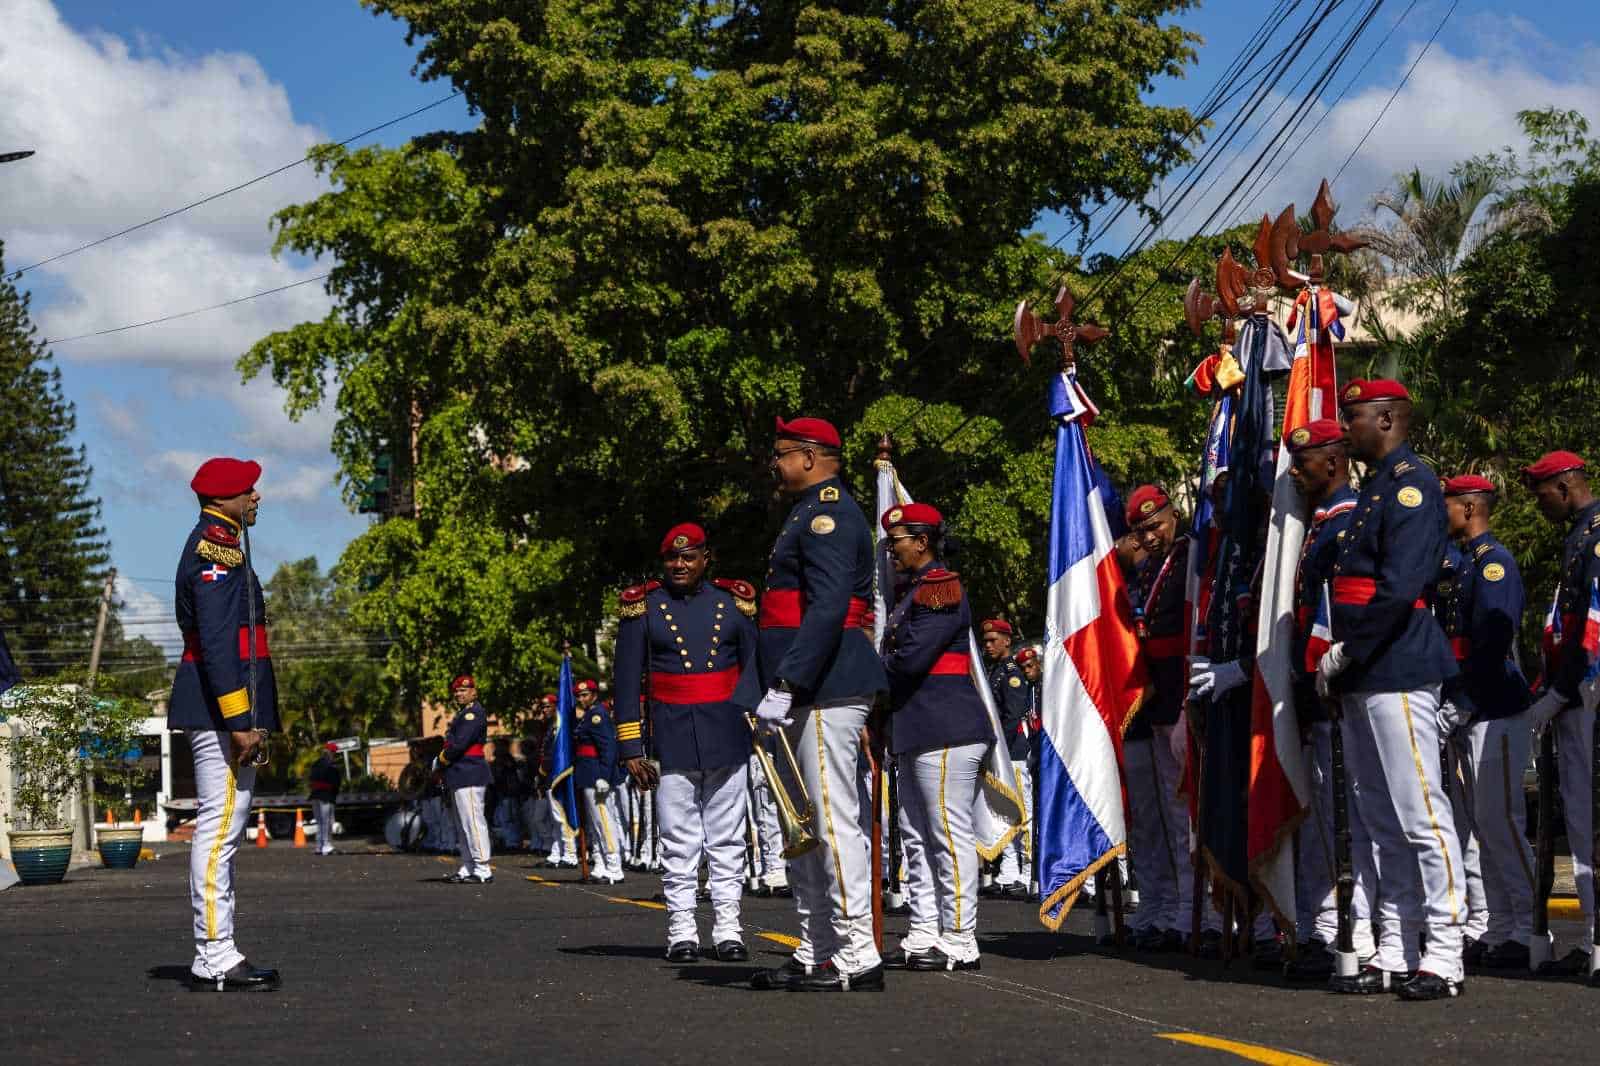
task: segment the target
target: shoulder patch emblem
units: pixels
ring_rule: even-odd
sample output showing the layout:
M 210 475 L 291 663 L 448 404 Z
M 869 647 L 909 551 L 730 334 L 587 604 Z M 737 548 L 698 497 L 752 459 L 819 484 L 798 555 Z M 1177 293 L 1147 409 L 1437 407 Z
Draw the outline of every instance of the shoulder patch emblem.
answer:
M 812 532 L 819 535 L 827 535 L 832 533 L 836 527 L 836 523 L 832 517 L 825 515 L 819 515 L 812 519 L 809 527 Z
M 721 578 L 712 579 L 713 585 L 730 593 L 734 598 L 735 604 L 739 611 L 749 617 L 754 617 L 757 613 L 756 590 L 750 583 L 741 580 Z
M 197 556 L 208 561 L 230 568 L 242 566 L 244 562 L 243 552 L 236 548 L 222 546 L 205 539 L 197 542 L 195 551 Z
M 833 486 L 829 486 L 822 489 L 819 494 L 819 502 L 837 502 L 840 498 L 840 493 L 838 488 Z
M 1423 501 L 1422 491 L 1413 486 L 1406 486 L 1399 490 L 1396 497 L 1399 503 L 1408 508 L 1414 508 L 1420 506 Z
M 1600 557 L 1600 542 L 1595 545 L 1594 554 L 1598 557 Z
M 591 723 L 596 725 L 600 724 L 602 720 L 602 716 L 598 713 L 591 716 Z
M 1493 582 L 1497 582 L 1501 580 L 1505 577 L 1505 569 L 1500 563 L 1490 563 L 1485 566 L 1482 571 L 1482 575 L 1486 581 Z
M 1022 679 L 1016 675 L 1009 678 L 1009 685 L 1014 688 L 1022 686 Z

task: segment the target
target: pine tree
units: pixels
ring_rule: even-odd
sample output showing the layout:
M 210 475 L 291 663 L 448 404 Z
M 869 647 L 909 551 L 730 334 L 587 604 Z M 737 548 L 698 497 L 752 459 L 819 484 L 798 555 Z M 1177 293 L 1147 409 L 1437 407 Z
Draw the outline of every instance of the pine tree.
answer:
M 76 428 L 75 407 L 63 394 L 59 370 L 31 322 L 29 297 L 9 281 L 0 281 L 0 462 L 0 625 L 25 677 L 55 674 L 65 666 L 87 665 L 99 595 L 109 561 L 109 543 L 101 523 L 100 500 L 90 495 L 91 471 L 84 447 L 72 443 Z M 0 243 L 0 277 L 4 277 L 4 246 Z

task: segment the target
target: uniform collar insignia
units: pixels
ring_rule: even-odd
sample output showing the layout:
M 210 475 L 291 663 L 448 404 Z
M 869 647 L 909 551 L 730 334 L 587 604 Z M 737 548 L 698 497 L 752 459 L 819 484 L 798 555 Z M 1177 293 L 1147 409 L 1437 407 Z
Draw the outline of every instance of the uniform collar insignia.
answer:
M 224 523 L 232 529 L 236 531 L 240 530 L 240 525 L 233 519 L 219 511 L 210 507 L 206 507 L 201 510 L 202 516 L 208 516 Z

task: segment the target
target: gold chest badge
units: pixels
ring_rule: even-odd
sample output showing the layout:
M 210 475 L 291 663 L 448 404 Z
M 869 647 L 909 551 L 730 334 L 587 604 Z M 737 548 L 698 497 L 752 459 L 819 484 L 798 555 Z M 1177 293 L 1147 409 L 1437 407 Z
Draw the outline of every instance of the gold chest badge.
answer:
M 1420 506 L 1423 500 L 1422 492 L 1414 486 L 1406 486 L 1399 490 L 1396 497 L 1399 503 L 1408 508 L 1414 508 Z
M 836 527 L 836 523 L 832 517 L 825 515 L 819 515 L 812 519 L 809 527 L 812 532 L 819 535 L 827 535 L 832 533 Z

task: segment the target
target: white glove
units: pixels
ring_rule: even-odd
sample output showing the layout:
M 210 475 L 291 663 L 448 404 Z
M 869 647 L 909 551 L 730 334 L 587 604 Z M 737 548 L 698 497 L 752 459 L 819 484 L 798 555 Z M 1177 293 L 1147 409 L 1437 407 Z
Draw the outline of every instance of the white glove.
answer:
M 1566 708 L 1566 700 L 1552 687 L 1529 708 L 1529 726 L 1536 735 Z
M 1213 700 L 1219 699 L 1228 692 L 1244 684 L 1246 679 L 1243 669 L 1236 660 L 1216 664 L 1205 658 L 1195 658 L 1190 665 L 1189 685 L 1191 697 L 1200 698 L 1210 695 Z
M 596 780 L 594 787 L 595 794 L 599 798 L 603 798 L 608 794 L 611 789 L 610 783 L 606 780 L 602 778 Z
M 430 766 L 430 772 L 435 773 L 439 772 L 442 769 L 442 765 L 438 756 L 435 756 Z
M 1437 715 L 1438 730 L 1441 740 L 1446 740 L 1465 724 L 1466 716 L 1463 709 L 1452 700 L 1442 700 Z
M 790 714 L 794 694 L 770 688 L 756 709 L 756 713 L 760 726 L 768 732 L 775 732 L 781 727 L 793 723 Z
M 1331 697 L 1331 682 L 1341 674 L 1349 665 L 1350 661 L 1343 648 L 1342 642 L 1331 646 L 1320 659 L 1317 667 L 1316 690 L 1320 698 L 1327 699 Z

